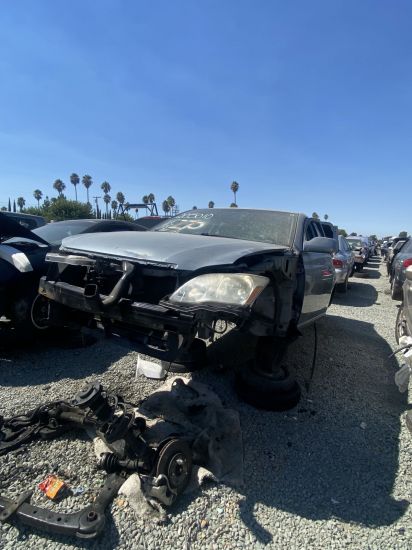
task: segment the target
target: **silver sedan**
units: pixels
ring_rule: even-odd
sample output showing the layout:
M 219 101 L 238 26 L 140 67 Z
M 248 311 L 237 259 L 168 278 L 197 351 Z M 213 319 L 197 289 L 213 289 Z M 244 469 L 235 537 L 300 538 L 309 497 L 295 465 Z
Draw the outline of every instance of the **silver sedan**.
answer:
M 341 235 L 338 236 L 339 250 L 333 256 L 333 264 L 335 271 L 335 285 L 336 290 L 343 293 L 347 291 L 348 282 L 348 278 L 354 274 L 354 253 L 348 241 Z

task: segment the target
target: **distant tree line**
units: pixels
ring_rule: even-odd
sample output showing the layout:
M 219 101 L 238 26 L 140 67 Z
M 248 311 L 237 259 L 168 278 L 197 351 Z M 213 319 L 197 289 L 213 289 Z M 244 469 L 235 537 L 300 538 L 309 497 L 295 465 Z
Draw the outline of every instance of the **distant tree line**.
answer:
M 9 197 L 8 207 L 1 207 L 5 210 L 16 212 L 18 207 L 20 212 L 41 215 L 50 220 L 59 220 L 71 218 L 81 219 L 92 217 L 110 219 L 115 219 L 120 216 L 124 219 L 133 219 L 130 213 L 131 207 L 122 191 L 118 191 L 113 199 L 111 195 L 112 185 L 105 180 L 100 186 L 103 196 L 94 196 L 94 207 L 90 201 L 89 191 L 93 183 L 92 177 L 86 173 L 81 179 L 78 174 L 72 172 L 69 179 L 74 188 L 75 200 L 68 199 L 65 194 L 66 185 L 62 179 L 56 179 L 51 186 L 57 193 L 57 197 L 44 196 L 43 191 L 37 188 L 33 192 L 33 196 L 38 205 L 25 208 L 26 200 L 23 196 L 11 201 Z M 162 209 L 165 216 L 176 215 L 179 211 L 175 198 L 170 195 L 162 202 Z M 143 204 L 147 206 L 148 212 L 153 213 L 152 207 L 155 203 L 155 196 L 152 192 L 141 197 Z M 239 184 L 234 180 L 229 187 L 234 195 L 234 201 L 229 206 L 237 208 L 236 195 L 239 190 Z M 86 190 L 86 202 L 78 201 L 78 188 L 80 181 Z M 104 204 L 104 211 L 100 210 L 99 201 L 102 197 Z M 214 208 L 215 202 L 210 200 L 207 208 Z M 192 208 L 197 209 L 197 205 Z

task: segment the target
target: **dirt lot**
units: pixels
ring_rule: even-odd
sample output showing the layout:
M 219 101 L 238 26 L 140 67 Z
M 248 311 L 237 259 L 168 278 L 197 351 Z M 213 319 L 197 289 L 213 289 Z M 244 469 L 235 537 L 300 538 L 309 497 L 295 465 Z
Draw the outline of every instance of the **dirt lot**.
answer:
M 239 342 L 229 340 L 220 344 L 227 350 L 225 370 L 213 366 L 194 375 L 196 379 L 210 384 L 226 405 L 239 411 L 243 431 L 245 482 L 243 487 L 234 488 L 209 484 L 200 492 L 183 496 L 170 510 L 169 521 L 163 525 L 136 519 L 128 503 L 118 498 L 112 506 L 113 520 L 108 513 L 107 530 L 102 540 L 96 542 L 47 536 L 16 525 L 0 527 L 0 548 L 163 548 L 242 548 L 246 547 L 325 549 L 348 547 L 352 549 L 412 548 L 412 519 L 409 504 L 412 477 L 410 471 L 412 444 L 402 416 L 408 407 L 408 395 L 399 393 L 393 380 L 398 361 L 387 357 L 395 347 L 394 332 L 396 305 L 385 292 L 388 286 L 384 268 L 377 257 L 366 270 L 368 277 L 352 279 L 348 294 L 337 295 L 326 317 L 317 324 L 318 354 L 312 379 L 310 371 L 316 334 L 311 326 L 295 344 L 286 358 L 291 369 L 296 372 L 303 389 L 302 401 L 296 409 L 287 413 L 260 412 L 238 401 L 233 390 L 233 371 L 230 366 L 243 351 Z M 136 354 L 110 341 L 100 339 L 95 345 L 81 349 L 65 349 L 60 346 L 45 347 L 41 342 L 32 348 L 18 349 L 3 342 L 0 354 L 0 414 L 7 416 L 53 398 L 70 396 L 95 377 L 135 402 L 151 393 L 159 384 L 145 379 L 134 380 Z M 92 490 L 101 483 L 102 476 L 94 469 L 94 456 L 90 442 L 85 435 L 82 439 L 67 438 L 35 444 L 0 458 L 0 490 L 3 495 L 15 495 L 28 488 L 33 488 L 54 466 L 74 485 Z M 86 503 L 90 492 L 60 503 L 60 509 L 77 509 Z M 37 491 L 32 500 L 44 504 L 44 499 Z

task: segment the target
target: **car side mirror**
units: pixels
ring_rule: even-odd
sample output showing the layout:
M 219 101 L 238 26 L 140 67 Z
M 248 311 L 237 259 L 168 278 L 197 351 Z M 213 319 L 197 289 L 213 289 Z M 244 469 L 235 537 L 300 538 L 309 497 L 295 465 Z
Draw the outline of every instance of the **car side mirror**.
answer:
M 314 237 L 313 239 L 304 242 L 303 249 L 304 252 L 309 252 L 328 253 L 330 254 L 338 251 L 338 243 L 336 239 L 325 237 Z
M 408 281 L 412 282 L 412 266 L 407 267 L 407 268 L 405 272 L 406 278 Z

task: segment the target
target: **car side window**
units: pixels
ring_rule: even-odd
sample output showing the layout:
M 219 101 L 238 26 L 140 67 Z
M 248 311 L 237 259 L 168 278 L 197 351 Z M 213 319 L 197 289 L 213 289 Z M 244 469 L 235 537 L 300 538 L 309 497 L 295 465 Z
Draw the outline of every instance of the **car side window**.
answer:
M 316 228 L 313 222 L 309 222 L 306 228 L 305 235 L 305 241 L 308 241 L 312 239 L 317 236 L 318 236 L 316 229 Z

